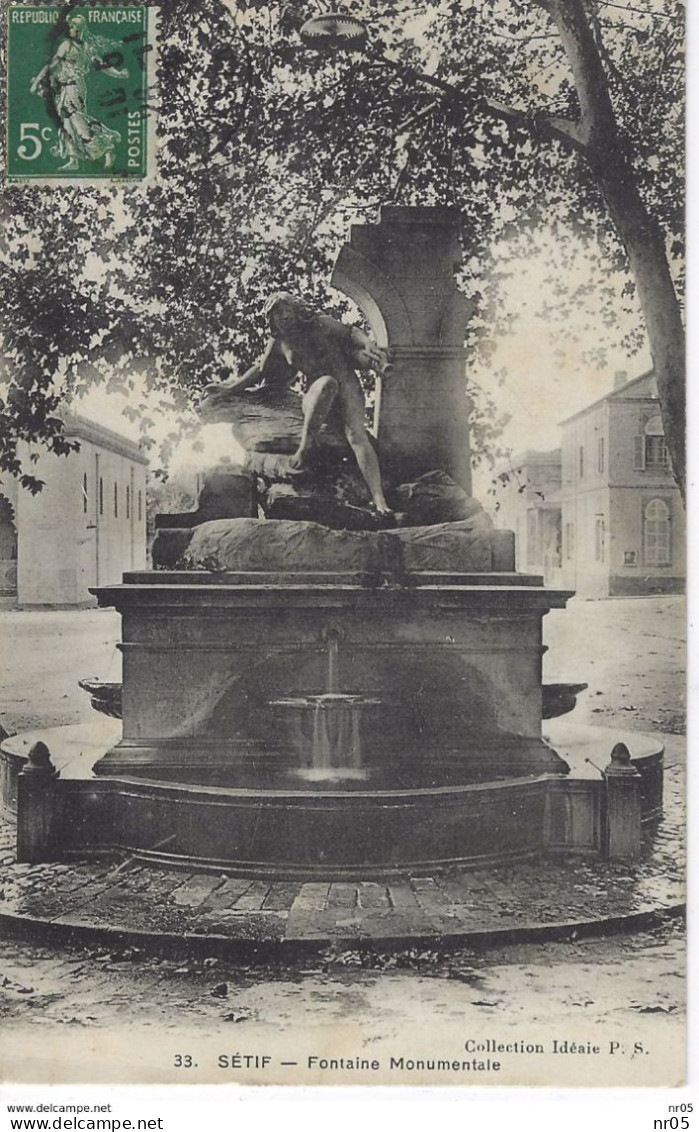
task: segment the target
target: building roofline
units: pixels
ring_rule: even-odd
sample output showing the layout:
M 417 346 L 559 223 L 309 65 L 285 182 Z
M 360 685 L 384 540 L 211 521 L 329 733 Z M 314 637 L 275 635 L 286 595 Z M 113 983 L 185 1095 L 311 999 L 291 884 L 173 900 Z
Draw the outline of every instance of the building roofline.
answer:
M 136 441 L 131 440 L 125 436 L 77 413 L 70 411 L 63 416 L 66 436 L 73 437 L 93 442 L 115 453 L 126 457 L 145 466 L 149 465 L 149 460 Z
M 559 427 L 566 425 L 579 417 L 600 406 L 607 401 L 613 399 L 623 399 L 624 392 L 646 378 L 654 376 L 654 371 L 651 369 L 626 382 L 624 385 L 612 390 L 580 410 L 559 422 Z
M 493 471 L 496 475 L 503 470 L 512 470 L 519 465 L 536 464 L 560 464 L 562 459 L 561 446 L 550 449 L 543 450 L 529 449 L 513 453 L 506 462 L 499 463 Z

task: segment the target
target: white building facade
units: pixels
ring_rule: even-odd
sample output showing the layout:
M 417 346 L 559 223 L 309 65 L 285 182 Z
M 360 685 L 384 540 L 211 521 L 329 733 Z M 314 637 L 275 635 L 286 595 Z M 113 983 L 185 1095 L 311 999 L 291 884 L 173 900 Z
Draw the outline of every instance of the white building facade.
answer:
M 121 581 L 123 571 L 146 568 L 146 458 L 139 446 L 121 435 L 74 414 L 65 415 L 66 438 L 79 442 L 80 450 L 61 457 L 39 449 L 37 462 L 32 465 L 32 473 L 45 482 L 42 490 L 35 496 L 8 477 L 0 485 L 0 591 L 6 604 L 83 606 L 96 603 L 88 588 Z M 27 445 L 21 455 L 25 462 L 31 453 Z
M 654 375 L 648 372 L 628 382 L 619 374 L 614 389 L 606 396 L 562 423 L 562 474 L 561 495 L 562 527 L 562 581 L 583 596 L 600 597 L 683 591 L 685 584 L 685 515 L 680 493 L 674 480 L 665 442 Z

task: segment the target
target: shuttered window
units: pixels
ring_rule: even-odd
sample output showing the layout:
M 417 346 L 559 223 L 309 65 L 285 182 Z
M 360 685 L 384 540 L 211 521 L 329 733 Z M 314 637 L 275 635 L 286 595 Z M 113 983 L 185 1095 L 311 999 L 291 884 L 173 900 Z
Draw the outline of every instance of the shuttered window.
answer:
M 568 560 L 574 558 L 575 549 L 574 536 L 574 525 L 571 523 L 565 523 L 565 555 Z
M 646 505 L 644 513 L 644 561 L 647 566 L 666 566 L 671 564 L 670 509 L 665 500 L 653 499 Z
M 660 414 L 657 414 L 649 419 L 644 426 L 642 435 L 634 437 L 634 470 L 668 470 L 670 466 L 669 457 Z
M 646 469 L 666 469 L 669 465 L 669 461 L 668 452 L 664 436 L 645 436 L 645 465 Z
M 534 509 L 527 510 L 527 548 L 526 563 L 528 568 L 534 567 L 539 564 L 539 559 L 537 551 L 538 545 L 538 512 Z

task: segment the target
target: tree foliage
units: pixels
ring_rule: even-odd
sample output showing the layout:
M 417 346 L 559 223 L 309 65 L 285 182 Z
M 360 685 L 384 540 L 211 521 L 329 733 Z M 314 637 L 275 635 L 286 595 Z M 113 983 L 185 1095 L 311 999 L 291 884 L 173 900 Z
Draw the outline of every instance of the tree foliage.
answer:
M 353 217 L 373 219 L 380 202 L 456 205 L 463 212 L 466 256 L 460 285 L 479 305 L 469 329 L 469 344 L 486 355 L 498 330 L 498 280 L 521 255 L 529 233 L 544 229 L 556 247 L 560 271 L 552 270 L 542 302 L 555 310 L 564 329 L 568 312 L 590 299 L 584 282 L 571 284 L 568 269 L 585 246 L 601 254 L 610 276 L 595 296 L 600 339 L 620 343 L 619 310 L 638 311 L 627 251 L 586 154 L 550 129 L 551 121 L 578 120 L 582 109 L 562 37 L 545 0 L 407 0 L 368 9 L 358 0 L 342 0 L 342 10 L 366 20 L 372 50 L 350 55 L 320 55 L 302 46 L 297 30 L 316 5 L 233 0 L 171 0 L 160 9 L 157 117 L 159 155 L 157 180 L 147 187 L 9 187 L 4 196 L 0 267 L 3 349 L 7 390 L 0 404 L 0 467 L 37 486 L 16 455 L 18 440 L 39 441 L 58 453 L 66 450 L 58 406 L 99 382 L 127 392 L 146 439 L 162 404 L 186 411 L 200 388 L 227 368 L 245 365 L 261 343 L 263 298 L 276 288 L 297 291 L 331 309 L 339 300 L 325 289 L 334 257 Z M 678 292 L 682 290 L 683 186 L 682 153 L 683 10 L 676 0 L 581 0 L 602 66 L 619 131 L 642 202 L 662 232 Z M 492 450 L 501 423 L 487 393 L 473 390 L 475 451 Z M 459 95 L 449 95 L 418 80 L 416 70 L 453 84 Z M 636 349 L 644 339 L 641 319 L 625 345 Z

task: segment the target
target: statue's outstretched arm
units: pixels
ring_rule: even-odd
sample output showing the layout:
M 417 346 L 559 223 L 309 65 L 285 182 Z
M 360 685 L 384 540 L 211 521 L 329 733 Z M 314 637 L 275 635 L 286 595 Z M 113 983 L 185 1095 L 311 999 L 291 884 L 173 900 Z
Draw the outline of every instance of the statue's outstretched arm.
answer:
M 252 386 L 257 384 L 261 381 L 262 371 L 261 361 L 258 360 L 240 377 L 234 375 L 222 382 L 209 383 L 203 390 L 206 394 L 224 390 L 231 392 L 240 392 Z
M 244 392 L 248 388 L 270 382 L 277 385 L 288 385 L 294 379 L 296 371 L 285 359 L 275 339 L 270 338 L 264 352 L 242 376 L 233 376 L 221 382 L 211 383 L 204 387 L 203 393 L 207 398 L 225 392 L 227 396 Z
M 320 315 L 319 320 L 326 334 L 339 345 L 349 356 L 350 361 L 353 367 L 362 371 L 377 371 L 384 376 L 390 368 L 390 359 L 387 351 L 379 347 L 373 338 L 357 327 L 342 323 L 327 315 Z
M 350 343 L 352 356 L 355 367 L 363 371 L 373 370 L 385 376 L 390 368 L 390 359 L 387 351 L 379 347 L 373 339 L 357 327 L 351 327 Z

